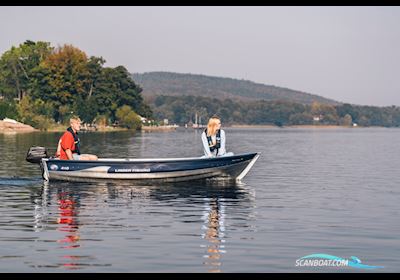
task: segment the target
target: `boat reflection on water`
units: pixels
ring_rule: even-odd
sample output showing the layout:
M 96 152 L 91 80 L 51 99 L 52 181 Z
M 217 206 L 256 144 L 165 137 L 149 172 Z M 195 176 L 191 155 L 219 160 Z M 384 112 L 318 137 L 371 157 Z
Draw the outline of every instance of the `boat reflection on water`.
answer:
M 79 240 L 80 240 L 79 231 L 78 215 L 79 203 L 76 198 L 69 194 L 70 193 L 62 192 L 57 194 L 57 198 L 59 214 L 59 218 L 57 218 L 57 222 L 59 225 L 58 230 L 65 233 L 65 237 L 56 241 L 61 244 L 62 244 L 61 249 L 72 249 L 80 247 Z M 69 269 L 80 269 L 78 262 L 81 256 L 68 254 L 61 257 L 68 261 L 62 262 L 63 266 Z
M 208 268 L 208 272 L 221 272 L 221 269 L 220 269 L 222 262 L 221 258 L 223 253 L 225 253 L 224 246 L 225 241 L 224 239 L 224 222 L 225 216 L 224 212 L 223 207 L 217 198 L 210 198 L 206 207 L 206 213 L 204 217 L 205 223 L 205 227 L 204 225 L 205 233 L 201 236 L 209 242 L 206 246 L 206 253 L 203 257 L 207 259 L 202 263 Z
M 52 224 L 57 223 L 56 231 L 62 233 L 62 237 L 57 239 L 56 242 L 61 245 L 58 247 L 69 252 L 80 247 L 79 240 L 80 242 L 79 226 L 80 226 L 78 218 L 80 205 L 79 196 L 76 192 L 69 192 L 61 188 L 54 188 L 50 187 L 48 182 L 44 182 L 41 192 L 40 198 L 37 197 L 33 202 L 35 203 L 35 225 L 34 227 L 36 232 L 47 231 L 52 230 Z M 81 257 L 76 254 L 62 254 L 60 262 L 58 262 L 59 265 L 69 269 L 77 269 L 81 268 L 78 262 Z M 57 209 L 52 211 L 53 207 Z M 56 214 L 53 217 L 52 212 Z
M 79 227 L 77 220 L 79 205 L 78 207 L 76 199 L 68 193 L 62 192 L 57 195 L 58 199 L 57 201 L 59 205 L 58 209 L 59 211 L 59 218 L 57 218 L 57 222 L 60 226 L 58 230 L 66 233 L 65 239 L 58 240 L 59 243 L 65 244 L 62 248 L 76 248 L 80 246 L 78 242 L 80 238 L 78 233 Z
M 194 238 L 188 245 L 193 244 L 196 235 L 201 239 L 200 246 L 201 250 L 197 252 L 199 259 L 199 264 L 209 272 L 220 272 L 223 260 L 223 254 L 227 254 L 225 235 L 225 221 L 227 214 L 252 215 L 254 200 L 254 191 L 243 183 L 220 181 L 210 181 L 199 183 L 179 183 L 145 186 L 137 186 L 126 183 L 80 183 L 58 182 L 46 182 L 41 192 L 42 198 L 34 200 L 35 208 L 36 231 L 46 231 L 55 230 L 51 226 L 56 221 L 58 232 L 64 233 L 63 237 L 56 239 L 60 249 L 65 250 L 69 254 L 61 253 L 58 265 L 65 268 L 74 269 L 91 266 L 113 266 L 109 263 L 102 263 L 102 255 L 90 253 L 99 249 L 87 247 L 105 241 L 97 232 L 106 229 L 112 231 L 124 227 L 129 237 L 128 228 L 132 229 L 130 234 L 134 233 L 136 239 L 145 239 L 142 235 L 153 229 L 156 222 L 162 222 L 161 227 L 169 218 L 184 224 L 189 220 L 199 224 L 198 231 L 194 232 L 182 232 Z M 143 213 L 147 214 L 149 210 L 159 213 L 160 217 L 154 216 L 154 220 L 146 219 L 147 223 L 143 223 Z M 114 216 L 124 212 L 130 215 Z M 189 208 L 191 212 L 179 210 Z M 176 237 L 166 236 L 167 239 Z M 93 235 L 100 237 L 93 239 Z M 184 225 L 181 230 L 187 229 Z M 162 215 L 167 219 L 163 221 Z M 106 240 L 112 243 L 114 240 Z M 159 209 L 153 207 L 163 207 Z

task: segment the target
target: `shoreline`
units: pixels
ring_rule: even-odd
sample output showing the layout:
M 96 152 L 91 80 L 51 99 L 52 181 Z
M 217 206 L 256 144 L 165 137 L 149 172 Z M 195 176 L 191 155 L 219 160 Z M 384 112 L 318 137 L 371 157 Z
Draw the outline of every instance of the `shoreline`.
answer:
M 142 126 L 141 129 L 137 130 L 120 127 L 97 127 L 97 129 L 81 129 L 81 132 L 107 132 L 128 131 L 167 131 L 176 130 L 176 127 L 162 126 Z M 48 129 L 47 132 L 63 132 L 69 127 L 67 126 L 63 127 L 57 127 Z
M 126 128 L 122 128 L 104 127 L 100 127 L 102 128 L 92 129 L 81 129 L 80 132 L 106 132 L 123 131 L 128 131 L 128 129 Z M 64 132 L 69 127 L 67 126 L 63 127 L 61 127 L 51 128 L 46 131 L 42 131 L 45 132 Z
M 350 128 L 348 129 L 354 128 L 358 128 L 358 126 L 354 127 L 353 126 L 349 126 L 331 125 L 291 125 L 293 126 L 288 126 L 286 127 L 293 128 L 316 128 L 329 129 L 346 128 Z
M 371 126 L 367 127 L 359 126 L 351 126 L 329 125 L 292 125 L 279 127 L 274 125 L 230 125 L 224 127 L 229 128 L 233 128 L 276 129 L 282 129 L 286 128 L 295 129 L 346 129 L 369 128 L 388 128 L 381 126 Z M 25 124 L 19 123 L 11 123 L 0 120 L 0 134 L 14 134 L 19 133 L 42 132 L 64 132 L 68 126 L 58 126 L 50 128 L 46 131 L 42 131 L 31 126 Z M 137 131 L 147 132 L 156 131 L 163 131 L 167 132 L 171 131 L 175 131 L 179 127 L 173 126 L 142 126 L 140 130 Z M 92 129 L 82 129 L 81 132 L 108 132 L 131 131 L 136 131 L 136 130 L 130 130 L 126 128 L 118 127 L 98 127 L 96 130 Z M 397 128 L 395 127 L 388 127 L 391 128 Z
M 141 131 L 174 131 L 176 130 L 178 126 L 168 125 L 166 126 L 143 126 L 141 127 Z
M 232 125 L 227 127 L 236 128 L 312 128 L 325 129 L 344 128 L 359 128 L 357 127 L 350 126 L 330 125 L 291 125 L 279 127 L 280 126 L 270 125 Z
M 32 127 L 28 125 L 18 124 L 18 126 L 4 122 L 5 124 L 0 123 L 0 133 L 16 133 L 39 132 L 64 132 L 69 126 L 55 126 L 43 131 Z M 177 127 L 171 126 L 143 126 L 138 130 L 129 129 L 120 127 L 97 127 L 97 129 L 86 129 L 82 128 L 80 132 L 108 132 L 131 131 L 175 131 Z
M 230 128 L 272 128 L 276 129 L 280 128 L 282 129 L 286 128 L 305 129 L 303 128 L 310 129 L 354 129 L 373 128 L 383 128 L 381 129 L 390 128 L 400 128 L 398 127 L 392 126 L 394 127 L 376 126 L 350 126 L 330 125 L 291 125 L 279 127 L 280 126 L 268 125 L 233 125 L 229 126 L 225 126 L 225 127 Z

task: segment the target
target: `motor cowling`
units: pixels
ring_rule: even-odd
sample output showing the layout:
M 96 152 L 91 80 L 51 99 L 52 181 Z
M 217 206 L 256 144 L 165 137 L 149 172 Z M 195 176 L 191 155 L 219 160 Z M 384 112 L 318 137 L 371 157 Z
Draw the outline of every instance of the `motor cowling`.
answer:
M 47 151 L 45 147 L 35 146 L 31 146 L 33 147 L 30 147 L 27 153 L 26 160 L 31 163 L 38 164 L 40 164 L 42 159 L 43 158 L 47 158 L 49 157 Z

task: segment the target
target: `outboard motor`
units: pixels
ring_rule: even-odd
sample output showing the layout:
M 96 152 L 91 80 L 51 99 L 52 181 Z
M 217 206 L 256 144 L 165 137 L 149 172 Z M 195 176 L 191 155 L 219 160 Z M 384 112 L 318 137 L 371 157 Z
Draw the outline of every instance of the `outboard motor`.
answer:
M 38 164 L 40 164 L 42 158 L 47 158 L 49 157 L 47 151 L 45 147 L 35 146 L 31 146 L 27 153 L 26 160 L 31 163 Z

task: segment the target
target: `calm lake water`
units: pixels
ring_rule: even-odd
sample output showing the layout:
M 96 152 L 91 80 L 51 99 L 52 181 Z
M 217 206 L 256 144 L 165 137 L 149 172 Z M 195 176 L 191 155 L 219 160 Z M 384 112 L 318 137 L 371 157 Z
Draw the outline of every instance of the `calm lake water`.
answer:
M 337 129 L 286 129 L 226 128 L 227 150 L 235 153 L 260 152 L 261 156 L 242 182 L 236 185 L 187 183 L 150 186 L 105 183 L 44 183 L 41 178 L 39 167 L 25 162 L 28 147 L 35 145 L 46 146 L 53 153 L 61 133 L 0 134 L 0 272 L 400 272 L 400 171 L 400 129 L 375 128 Z M 181 157 L 202 155 L 200 131 L 182 129 L 172 132 L 155 132 L 81 133 L 82 152 L 96 154 L 102 157 Z M 384 267 L 371 270 L 349 267 L 296 267 L 296 260 L 304 256 L 317 253 L 332 255 L 347 259 L 356 255 L 364 264 Z

